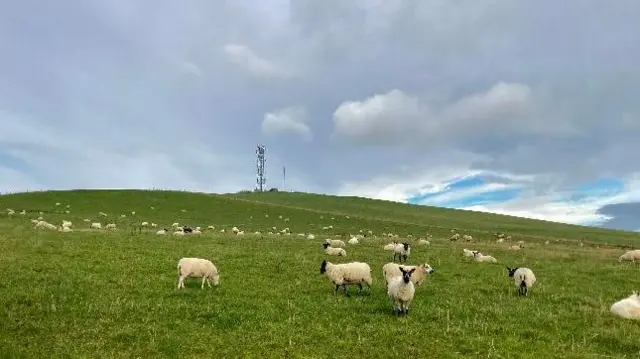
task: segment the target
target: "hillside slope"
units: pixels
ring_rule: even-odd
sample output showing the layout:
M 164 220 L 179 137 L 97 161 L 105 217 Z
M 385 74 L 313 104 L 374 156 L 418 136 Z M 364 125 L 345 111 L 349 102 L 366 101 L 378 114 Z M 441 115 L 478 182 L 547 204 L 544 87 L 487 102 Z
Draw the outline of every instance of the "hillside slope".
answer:
M 26 210 L 29 218 L 40 212 L 48 214 L 47 218 L 55 221 L 79 217 L 97 219 L 99 211 L 117 215 L 126 214 L 126 218 L 114 217 L 119 224 L 131 225 L 144 221 L 155 222 L 165 226 L 175 222 L 188 224 L 209 223 L 213 225 L 242 227 L 249 231 L 269 231 L 275 220 L 264 215 L 276 212 L 284 218 L 290 218 L 290 222 L 279 227 L 290 227 L 293 232 L 306 232 L 321 233 L 324 226 L 334 225 L 333 233 L 350 234 L 365 229 L 376 233 L 391 232 L 403 235 L 425 236 L 427 232 L 437 237 L 448 237 L 452 228 L 468 233 L 479 239 L 491 239 L 494 232 L 502 232 L 528 240 L 559 239 L 633 247 L 640 237 L 637 233 L 563 224 L 501 215 L 433 207 L 421 206 L 354 197 L 345 197 L 300 193 L 243 193 L 222 195 L 173 191 L 117 190 L 77 190 L 22 193 L 0 196 L 0 215 L 5 216 L 7 207 L 17 211 Z M 65 204 L 71 204 L 70 214 L 64 214 Z M 132 218 L 130 211 L 136 211 L 136 216 Z M 62 203 L 60 207 L 55 206 L 56 201 Z

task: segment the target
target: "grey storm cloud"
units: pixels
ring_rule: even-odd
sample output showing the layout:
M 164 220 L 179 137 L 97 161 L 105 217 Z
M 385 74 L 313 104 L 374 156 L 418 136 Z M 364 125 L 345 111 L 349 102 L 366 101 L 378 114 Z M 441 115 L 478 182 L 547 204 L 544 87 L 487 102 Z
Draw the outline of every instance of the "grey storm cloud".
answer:
M 544 174 L 549 180 L 535 182 L 539 194 L 593 180 L 602 175 L 624 178 L 637 171 L 629 154 L 640 151 L 640 73 L 636 66 L 640 57 L 640 4 L 624 0 L 608 3 L 605 11 L 591 1 L 574 2 L 483 0 L 454 2 L 438 0 L 380 1 L 301 0 L 257 2 L 245 0 L 222 2 L 198 0 L 181 3 L 64 0 L 48 3 L 27 0 L 0 4 L 0 191 L 42 188 L 105 187 L 161 187 L 226 192 L 254 187 L 254 149 L 259 142 L 267 145 L 267 173 L 277 186 L 282 166 L 286 166 L 291 188 L 340 194 L 344 188 L 367 188 L 366 183 L 420 182 L 419 174 L 437 172 L 423 181 L 444 178 L 447 167 L 454 171 L 483 170 L 512 176 L 494 176 L 497 183 L 515 176 Z

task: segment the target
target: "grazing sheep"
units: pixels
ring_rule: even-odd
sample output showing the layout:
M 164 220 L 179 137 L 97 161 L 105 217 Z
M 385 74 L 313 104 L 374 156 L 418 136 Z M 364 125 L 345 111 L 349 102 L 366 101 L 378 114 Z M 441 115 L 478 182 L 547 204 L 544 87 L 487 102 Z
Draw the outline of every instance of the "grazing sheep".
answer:
M 107 214 L 103 212 L 99 212 L 99 215 L 102 216 L 107 217 L 108 215 Z
M 610 307 L 610 311 L 612 314 L 625 319 L 640 320 L 640 297 L 637 291 L 633 291 L 629 297 L 622 299 L 616 302 Z
M 193 232 L 193 229 L 191 227 L 187 226 L 183 226 L 182 228 L 185 233 L 189 233 Z
M 420 239 L 418 242 L 419 245 L 426 245 L 426 246 L 430 245 L 430 241 L 424 239 Z
M 358 293 L 361 293 L 363 288 L 363 283 L 365 283 L 371 291 L 372 279 L 370 266 L 366 263 L 360 262 L 354 262 L 339 264 L 333 264 L 324 260 L 322 261 L 320 269 L 320 273 L 325 275 L 332 283 L 335 287 L 334 293 L 338 291 L 339 287 L 342 286 L 344 290 L 344 295 L 349 296 L 347 288 L 347 285 L 358 285 L 359 289 Z
M 521 248 L 521 246 L 519 245 L 512 245 L 514 246 L 510 246 L 509 249 L 515 251 L 519 251 Z
M 322 245 L 326 254 L 328 255 L 341 256 L 346 256 L 346 252 L 343 248 L 335 247 L 331 247 L 329 243 L 323 243 Z
M 344 241 L 340 240 L 336 240 L 326 239 L 324 243 L 328 243 L 333 247 L 339 247 L 341 248 L 346 247 Z
M 454 234 L 450 237 L 450 241 L 456 241 L 460 239 L 460 234 L 456 233 Z
M 315 236 L 312 234 L 308 234 L 306 238 L 309 240 L 311 240 L 315 239 Z
M 394 251 L 396 246 L 399 243 L 393 242 L 391 242 L 383 247 L 383 250 L 388 251 Z
M 101 228 L 101 223 L 97 222 L 93 222 L 92 224 L 91 222 L 90 228 L 95 229 L 101 229 L 102 227 Z
M 173 236 L 184 236 L 185 234 L 185 232 L 181 230 L 177 230 L 172 233 Z
M 141 224 L 142 227 L 146 227 L 150 224 L 146 221 L 143 221 Z
M 167 233 L 167 229 L 164 228 L 156 232 L 157 235 L 165 235 Z
M 215 226 L 211 225 L 207 227 L 207 229 L 214 230 L 215 228 Z
M 110 223 L 105 226 L 106 229 L 110 229 L 115 230 L 116 228 L 116 224 L 114 223 Z
M 482 253 L 476 252 L 473 257 L 474 261 L 482 263 L 497 263 L 497 259 L 492 256 L 488 255 L 483 255 Z
M 192 230 L 192 232 L 189 232 L 193 235 L 199 235 L 203 233 L 199 230 L 197 229 L 193 229 L 195 230 Z
M 511 268 L 507 267 L 508 272 L 508 276 L 514 278 L 514 284 L 518 290 L 518 294 L 528 296 L 528 290 L 536 283 L 536 278 L 533 272 L 528 268 L 517 268 Z
M 72 222 L 64 220 L 62 220 L 62 227 L 72 227 Z
M 151 226 L 153 228 L 157 227 L 157 223 L 153 223 L 152 221 Z
M 389 262 L 383 266 L 383 276 L 385 279 L 387 285 L 393 278 L 403 275 L 399 268 L 401 267 L 408 271 L 415 268 L 416 270 L 411 277 L 411 281 L 418 286 L 422 284 L 428 275 L 436 271 L 427 263 L 424 263 L 418 266 L 414 265 L 401 265 L 393 262 Z
M 630 261 L 635 263 L 636 260 L 640 260 L 640 249 L 635 249 L 637 250 L 632 250 L 628 251 L 619 257 L 618 260 L 619 262 L 626 261 Z
M 470 235 L 463 235 L 462 238 L 464 240 L 467 242 L 471 242 L 473 239 L 474 238 Z
M 416 271 L 416 267 L 408 271 L 399 266 L 402 276 L 395 277 L 389 282 L 388 286 L 387 295 L 391 298 L 394 303 L 393 314 L 408 314 L 410 305 L 415 295 L 415 288 L 414 284 L 411 280 L 411 275 Z
M 358 244 L 359 242 L 357 238 L 353 237 L 350 239 L 349 239 L 348 243 L 354 245 L 354 244 Z
M 210 288 L 211 286 L 210 281 L 213 281 L 214 286 L 219 286 L 219 272 L 214 264 L 209 260 L 198 258 L 181 258 L 178 262 L 177 268 L 179 277 L 178 289 L 185 288 L 184 281 L 187 277 L 202 277 L 202 282 L 201 289 L 204 289 L 205 282 Z
M 393 260 L 394 262 L 397 255 L 401 263 L 404 258 L 405 263 L 410 253 L 411 248 L 409 244 L 410 243 L 400 243 L 395 246 L 394 251 L 394 255 Z

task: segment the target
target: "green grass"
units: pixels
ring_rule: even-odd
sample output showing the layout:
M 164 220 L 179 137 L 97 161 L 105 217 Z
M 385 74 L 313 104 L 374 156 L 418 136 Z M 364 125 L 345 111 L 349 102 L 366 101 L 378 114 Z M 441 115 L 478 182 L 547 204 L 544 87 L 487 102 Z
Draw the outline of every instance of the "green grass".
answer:
M 609 305 L 639 288 L 637 266 L 617 263 L 617 256 L 624 252 L 619 246 L 632 246 L 640 239 L 637 234 L 470 212 L 403 205 L 382 201 L 291 193 L 215 195 L 152 191 L 59 191 L 0 196 L 0 269 L 5 276 L 0 283 L 0 358 L 84 357 L 89 358 L 175 357 L 188 358 L 567 358 L 640 357 L 640 325 L 609 315 Z M 390 240 L 379 236 L 386 231 L 418 238 L 430 233 L 434 236 L 431 247 L 413 247 L 410 264 L 429 263 L 437 270 L 418 290 L 408 317 L 393 317 L 380 268 L 393 257 L 380 248 Z M 348 258 L 329 257 L 335 263 L 357 260 L 371 264 L 374 278 L 373 292 L 347 298 L 334 294 L 330 282 L 318 272 L 324 256 L 320 243 L 330 235 L 355 233 L 371 229 L 378 238 L 366 238 L 358 246 L 347 246 Z M 211 259 L 220 270 L 220 287 L 200 289 L 200 279 L 187 279 L 186 290 L 176 291 L 178 258 L 191 256 Z M 142 220 L 168 227 L 174 222 L 217 228 L 198 237 L 157 236 L 150 230 L 137 235 L 130 232 Z M 539 279 L 528 298 L 517 298 L 513 282 L 507 275 L 505 266 L 530 266 Z M 75 233 L 34 230 L 30 219 L 40 215 L 56 225 L 63 219 L 74 221 Z M 120 226 L 117 231 L 87 231 L 83 218 L 107 222 L 97 214 L 104 211 Z M 461 248 L 477 249 L 497 257 L 499 264 L 477 264 L 462 259 Z M 490 234 L 500 230 L 528 244 L 520 253 L 507 251 L 508 243 L 496 244 Z M 473 235 L 475 244 L 448 242 L 451 227 Z M 267 231 L 273 226 L 292 229 L 293 236 L 253 236 L 248 232 Z M 244 228 L 248 234 L 242 237 L 219 233 L 218 228 Z M 316 233 L 314 241 L 298 237 L 296 233 Z M 7 217 L 5 208 L 16 209 L 16 216 Z M 65 204 L 71 204 L 70 214 L 63 214 Z M 332 232 L 321 228 L 333 224 Z M 579 248 L 579 239 L 589 244 Z M 24 208 L 28 213 L 22 216 L 17 213 Z

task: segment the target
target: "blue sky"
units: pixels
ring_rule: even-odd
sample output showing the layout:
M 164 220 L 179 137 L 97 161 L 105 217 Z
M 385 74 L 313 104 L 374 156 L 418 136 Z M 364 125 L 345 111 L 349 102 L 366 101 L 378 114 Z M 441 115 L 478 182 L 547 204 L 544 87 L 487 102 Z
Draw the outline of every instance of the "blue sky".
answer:
M 63 0 L 52 2 L 26 0 L 0 3 L 0 192 L 56 188 L 160 188 L 218 192 L 252 189 L 255 184 L 255 145 L 266 144 L 268 186 L 281 186 L 281 168 L 286 165 L 288 189 L 414 202 L 559 221 L 631 229 L 639 229 L 640 171 L 631 154 L 640 153 L 640 21 L 640 6 L 637 0 L 623 0 L 607 3 L 606 11 L 592 1 L 438 0 L 362 1 L 267 0 L 258 8 L 254 0 L 220 1 L 191 0 L 187 2 Z

